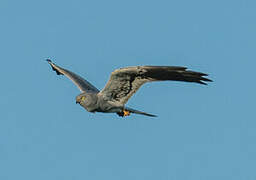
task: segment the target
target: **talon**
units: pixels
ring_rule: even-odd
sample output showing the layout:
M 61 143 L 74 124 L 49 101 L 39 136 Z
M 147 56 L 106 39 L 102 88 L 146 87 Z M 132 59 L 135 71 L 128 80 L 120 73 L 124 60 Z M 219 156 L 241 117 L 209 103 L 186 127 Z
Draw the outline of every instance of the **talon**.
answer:
M 129 116 L 130 115 L 130 111 L 124 110 L 123 111 L 123 116 Z
M 121 117 L 129 116 L 130 115 L 130 111 L 126 110 L 122 110 L 124 111 L 118 112 L 116 113 Z

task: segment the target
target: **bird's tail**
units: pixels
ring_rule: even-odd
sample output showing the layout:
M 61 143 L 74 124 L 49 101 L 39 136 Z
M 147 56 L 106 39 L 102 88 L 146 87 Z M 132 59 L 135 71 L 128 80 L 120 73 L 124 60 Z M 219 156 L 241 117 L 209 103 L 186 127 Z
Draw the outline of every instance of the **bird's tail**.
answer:
M 140 111 L 127 107 L 125 107 L 125 110 L 131 112 L 129 113 L 133 113 L 147 116 L 154 117 L 158 117 L 155 115 Z

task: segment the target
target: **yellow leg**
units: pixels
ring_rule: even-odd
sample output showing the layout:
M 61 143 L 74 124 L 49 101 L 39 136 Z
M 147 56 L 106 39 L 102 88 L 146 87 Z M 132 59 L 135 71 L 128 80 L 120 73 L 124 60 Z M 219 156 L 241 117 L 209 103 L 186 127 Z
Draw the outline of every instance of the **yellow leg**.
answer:
M 124 110 L 123 111 L 123 115 L 125 116 L 129 116 L 130 115 L 130 111 Z

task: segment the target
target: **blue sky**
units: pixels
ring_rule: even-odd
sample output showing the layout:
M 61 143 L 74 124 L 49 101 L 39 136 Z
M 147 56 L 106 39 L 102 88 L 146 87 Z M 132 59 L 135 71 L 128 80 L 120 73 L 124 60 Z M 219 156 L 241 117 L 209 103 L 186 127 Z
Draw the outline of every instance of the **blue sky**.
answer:
M 193 179 L 224 180 L 250 180 L 256 178 L 256 142 L 255 97 L 256 88 L 255 81 L 256 13 L 255 9 L 256 1 L 250 0 L 217 0 L 213 1 L 197 0 L 119 1 L 115 0 L 101 1 L 76 0 L 72 1 L 23 1 L 1 0 L 0 5 L 1 91 L 0 112 L 0 179 L 53 180 L 85 179 L 98 180 L 107 179 L 116 180 L 145 179 L 149 180 L 164 179 L 189 180 Z M 207 86 L 178 82 L 157 82 L 145 85 L 129 100 L 128 105 L 134 108 L 158 115 L 157 119 L 136 115 L 121 118 L 114 114 L 88 113 L 75 103 L 75 97 L 80 91 L 65 77 L 56 76 L 44 59 L 50 58 L 57 64 L 78 73 L 99 88 L 103 88 L 113 70 L 120 67 L 135 65 L 166 65 L 185 66 L 192 70 L 209 73 L 214 82 Z

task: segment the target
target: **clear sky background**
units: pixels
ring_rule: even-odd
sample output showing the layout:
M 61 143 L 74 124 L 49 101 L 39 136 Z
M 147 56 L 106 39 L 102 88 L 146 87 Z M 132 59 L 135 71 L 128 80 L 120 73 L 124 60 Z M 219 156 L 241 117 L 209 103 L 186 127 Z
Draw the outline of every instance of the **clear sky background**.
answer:
M 256 180 L 256 122 L 255 113 L 256 87 L 255 83 L 256 49 L 256 0 L 159 0 L 155 1 L 143 0 L 132 0 L 126 1 L 114 0 L 102 1 L 98 0 L 90 1 L 85 0 L 59 1 L 46 0 L 42 1 L 24 1 L 0 0 L 0 71 L 1 75 L 0 126 L 0 180 L 24 179 L 29 180 L 82 180 L 86 179 L 95 180 L 128 180 L 132 179 L 163 180 L 169 179 L 182 180 L 228 180 Z M 114 114 L 89 113 L 75 103 L 75 98 L 80 92 L 67 78 L 56 75 L 44 59 L 50 58 L 57 64 L 73 71 L 84 77 L 100 89 L 104 87 L 112 71 L 117 68 L 134 65 L 166 65 L 185 66 L 192 70 L 209 73 L 214 82 L 207 86 L 178 82 L 157 82 L 145 85 L 129 100 L 128 105 L 134 108 L 158 115 L 157 119 L 133 114 L 126 118 L 121 118 Z

